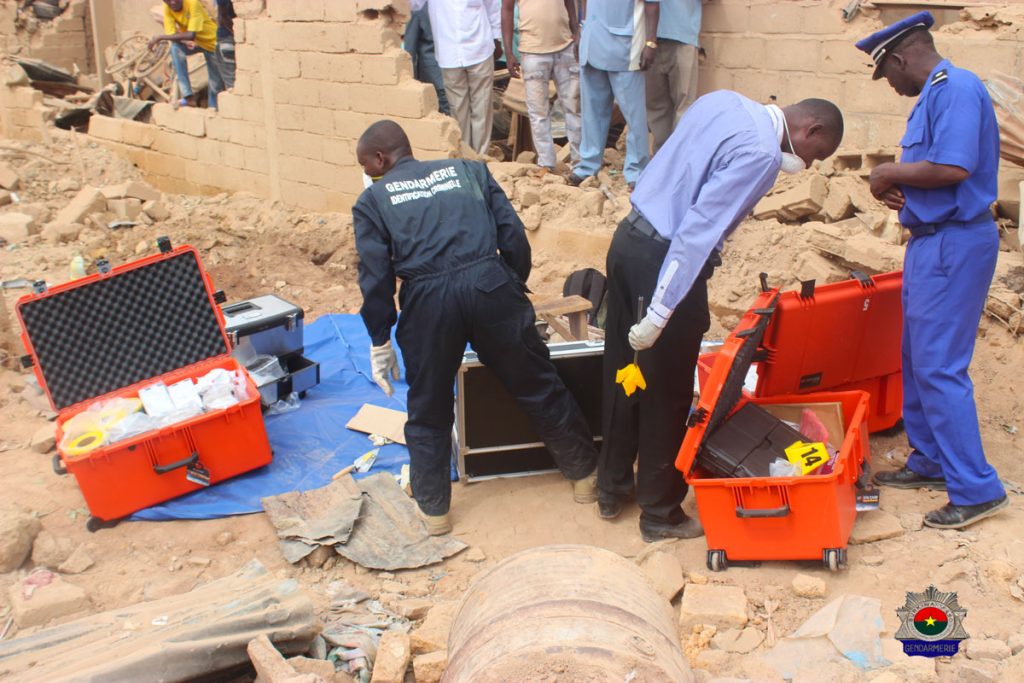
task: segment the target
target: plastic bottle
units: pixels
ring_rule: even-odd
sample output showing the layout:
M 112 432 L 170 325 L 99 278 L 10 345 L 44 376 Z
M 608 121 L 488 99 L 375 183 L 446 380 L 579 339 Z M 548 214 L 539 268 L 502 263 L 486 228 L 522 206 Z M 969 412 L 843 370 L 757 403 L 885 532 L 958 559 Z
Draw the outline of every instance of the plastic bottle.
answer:
M 81 254 L 76 252 L 70 262 L 70 275 L 71 279 L 78 279 L 86 276 L 85 267 L 85 262 L 84 258 Z

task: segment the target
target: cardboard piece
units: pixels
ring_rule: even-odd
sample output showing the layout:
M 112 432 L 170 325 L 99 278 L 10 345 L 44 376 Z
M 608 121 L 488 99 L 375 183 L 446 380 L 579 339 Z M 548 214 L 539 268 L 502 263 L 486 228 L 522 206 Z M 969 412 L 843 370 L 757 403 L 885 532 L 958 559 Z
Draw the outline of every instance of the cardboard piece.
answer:
M 364 404 L 357 413 L 346 425 L 348 429 L 372 435 L 379 435 L 406 446 L 404 427 L 407 420 L 407 413 L 369 404 Z
M 828 444 L 837 449 L 841 447 L 845 433 L 842 409 L 842 405 L 837 402 L 818 403 L 764 404 L 760 406 L 779 419 L 800 425 L 801 414 L 804 409 L 810 409 L 821 421 L 828 431 L 830 438 Z

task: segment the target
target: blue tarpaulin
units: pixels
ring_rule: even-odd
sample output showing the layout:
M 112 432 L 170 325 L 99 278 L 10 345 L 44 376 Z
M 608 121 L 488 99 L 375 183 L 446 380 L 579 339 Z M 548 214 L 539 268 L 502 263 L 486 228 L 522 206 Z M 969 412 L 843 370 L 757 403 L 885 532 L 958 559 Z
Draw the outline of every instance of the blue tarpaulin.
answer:
M 345 425 L 365 402 L 405 412 L 408 386 L 402 381 L 394 382 L 395 394 L 388 398 L 372 380 L 369 359 L 370 341 L 360 316 L 337 314 L 321 317 L 305 327 L 305 356 L 320 363 L 321 384 L 308 392 L 299 409 L 288 413 L 264 417 L 274 460 L 268 466 L 136 513 L 132 520 L 207 519 L 262 511 L 261 498 L 288 492 L 314 489 L 328 484 L 335 473 L 351 464 L 353 460 L 374 447 L 366 435 L 346 429 Z M 408 449 L 399 443 L 382 447 L 371 473 L 387 471 L 397 474 L 408 461 Z

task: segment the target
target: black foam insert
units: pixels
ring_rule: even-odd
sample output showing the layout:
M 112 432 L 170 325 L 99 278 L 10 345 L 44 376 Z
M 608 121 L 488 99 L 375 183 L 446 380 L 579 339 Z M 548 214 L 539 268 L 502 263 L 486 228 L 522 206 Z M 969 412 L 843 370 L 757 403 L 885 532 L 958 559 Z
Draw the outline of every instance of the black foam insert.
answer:
M 19 309 L 35 353 L 35 358 L 55 407 L 60 409 L 228 352 L 226 340 L 210 299 L 196 254 L 190 250 L 147 265 L 112 274 L 96 282 L 21 304 Z

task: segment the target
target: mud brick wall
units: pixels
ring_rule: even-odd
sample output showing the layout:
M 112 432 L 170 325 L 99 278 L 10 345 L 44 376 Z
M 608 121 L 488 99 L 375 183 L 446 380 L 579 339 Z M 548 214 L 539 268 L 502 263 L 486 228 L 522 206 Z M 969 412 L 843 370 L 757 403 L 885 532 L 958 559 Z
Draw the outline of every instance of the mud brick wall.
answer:
M 46 111 L 43 106 L 43 93 L 28 87 L 15 87 L 0 86 L 0 134 L 10 138 L 42 142 L 45 138 L 45 126 L 49 125 Z
M 348 211 L 364 186 L 355 158 L 355 142 L 368 124 L 385 117 L 398 121 L 407 131 L 419 158 L 447 158 L 459 149 L 460 138 L 456 122 L 437 113 L 437 100 L 433 87 L 413 80 L 410 56 L 400 48 L 400 32 L 407 18 L 406 5 L 382 0 L 271 0 L 267 2 L 235 2 L 243 17 L 236 24 L 238 74 L 235 88 L 219 98 L 219 112 L 196 109 L 173 110 L 169 105 L 154 105 L 150 124 L 94 116 L 89 135 L 135 162 L 151 182 L 167 191 L 197 193 L 245 191 L 315 211 Z
M 42 60 L 71 71 L 76 65 L 83 73 L 91 73 L 95 70 L 91 28 L 87 0 L 72 0 L 65 12 L 51 21 L 38 20 L 37 31 L 32 33 L 14 28 L 17 0 L 1 0 L 0 5 L 0 48 L 6 54 Z

